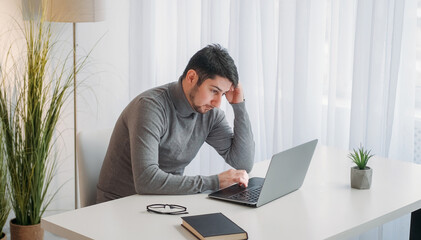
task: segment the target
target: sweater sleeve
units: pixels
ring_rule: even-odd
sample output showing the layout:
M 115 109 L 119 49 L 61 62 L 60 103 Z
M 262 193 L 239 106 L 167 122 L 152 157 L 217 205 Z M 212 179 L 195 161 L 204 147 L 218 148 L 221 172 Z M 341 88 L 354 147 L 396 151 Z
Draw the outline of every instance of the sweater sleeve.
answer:
M 253 136 L 248 114 L 245 107 L 245 101 L 237 104 L 232 104 L 235 116 L 234 123 L 234 130 L 229 126 L 224 114 L 222 113 L 217 117 L 217 121 L 212 128 L 206 140 L 208 144 L 215 148 L 218 153 L 223 157 L 228 164 L 237 169 L 242 169 L 250 172 L 254 164 L 255 142 L 254 144 Z
M 209 176 L 184 176 L 167 173 L 159 168 L 159 148 L 160 138 L 166 130 L 165 123 L 166 118 L 164 108 L 157 103 L 151 100 L 142 99 L 136 105 L 136 111 L 133 111 L 127 118 L 127 126 L 129 130 L 130 152 L 135 190 L 138 194 L 190 194 L 202 192 L 208 190 L 215 190 L 219 188 L 219 183 L 217 175 Z

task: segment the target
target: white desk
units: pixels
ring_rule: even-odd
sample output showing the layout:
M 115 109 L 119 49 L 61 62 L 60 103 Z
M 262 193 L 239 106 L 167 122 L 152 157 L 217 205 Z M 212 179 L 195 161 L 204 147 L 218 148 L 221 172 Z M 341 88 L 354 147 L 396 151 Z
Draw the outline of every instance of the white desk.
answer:
M 409 163 L 374 157 L 368 164 L 374 169 L 372 186 L 370 190 L 356 190 L 350 188 L 349 172 L 352 164 L 347 157 L 347 152 L 318 146 L 302 188 L 290 194 L 258 208 L 251 208 L 244 206 L 210 199 L 204 194 L 174 196 L 136 195 L 97 205 L 42 218 L 42 226 L 45 230 L 70 239 L 197 239 L 180 226 L 181 222 L 180 216 L 164 215 L 153 214 L 146 211 L 146 206 L 155 203 L 172 203 L 186 206 L 191 215 L 215 212 L 222 212 L 248 232 L 250 239 L 341 239 L 362 233 L 374 227 L 421 208 L 421 166 Z M 268 164 L 266 160 L 255 165 L 251 176 L 264 176 Z

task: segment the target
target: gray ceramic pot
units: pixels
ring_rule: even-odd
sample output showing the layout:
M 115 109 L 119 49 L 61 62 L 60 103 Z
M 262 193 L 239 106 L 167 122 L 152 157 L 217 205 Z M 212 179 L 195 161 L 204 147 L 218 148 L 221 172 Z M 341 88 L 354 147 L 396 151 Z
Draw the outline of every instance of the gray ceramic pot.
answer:
M 360 170 L 357 166 L 351 168 L 351 172 L 350 176 L 351 180 L 351 187 L 357 189 L 370 189 L 371 184 L 372 180 L 372 170 L 370 167 L 366 167 L 364 170 Z

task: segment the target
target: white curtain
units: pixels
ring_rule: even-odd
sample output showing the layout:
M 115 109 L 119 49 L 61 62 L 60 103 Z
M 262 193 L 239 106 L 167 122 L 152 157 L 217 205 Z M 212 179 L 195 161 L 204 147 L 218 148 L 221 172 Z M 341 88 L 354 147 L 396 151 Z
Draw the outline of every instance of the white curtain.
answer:
M 256 161 L 267 159 L 274 153 L 314 138 L 319 138 L 321 144 L 347 149 L 355 148 L 361 144 L 371 148 L 376 155 L 413 162 L 414 142 L 414 108 L 416 0 L 353 0 L 349 1 L 331 0 L 230 0 L 146 0 L 134 1 L 108 1 L 108 16 L 106 22 L 80 25 L 78 35 L 79 48 L 92 46 L 92 41 L 105 34 L 94 51 L 93 57 L 101 66 L 97 66 L 96 81 L 88 80 L 84 83 L 91 87 L 93 94 L 81 93 L 86 108 L 79 108 L 80 130 L 104 126 L 112 127 L 120 112 L 131 99 L 149 88 L 177 80 L 190 58 L 196 51 L 210 43 L 218 43 L 227 48 L 238 66 L 241 81 L 244 87 L 247 108 L 251 119 L 256 145 Z M 205 146 L 186 170 L 186 174 L 215 174 L 229 168 L 211 147 Z M 407 239 L 409 227 L 409 215 L 361 235 L 358 239 Z M 234 119 L 231 107 L 225 102 L 222 106 L 230 122 Z M 97 101 L 91 101 L 93 95 L 97 97 Z
M 89 63 L 78 77 L 81 83 L 78 89 L 78 121 L 79 131 L 90 129 L 112 127 L 120 113 L 132 98 L 149 88 L 177 80 L 190 58 L 196 51 L 210 43 L 218 43 L 227 48 L 238 66 L 240 78 L 245 91 L 246 104 L 251 120 L 256 146 L 256 161 L 267 159 L 274 153 L 314 138 L 320 139 L 320 144 L 332 146 L 347 150 L 362 144 L 372 149 L 376 155 L 407 161 L 414 161 L 414 127 L 416 0 L 230 0 L 134 0 L 116 1 L 108 0 L 106 22 L 77 24 L 78 53 L 83 56 L 94 46 Z M 65 184 L 50 209 L 73 209 L 73 165 L 72 106 L 69 102 L 60 127 L 63 131 L 62 165 L 56 179 L 56 187 Z M 229 168 L 212 148 L 204 146 L 192 163 L 186 168 L 186 174 L 215 174 Z M 355 239 L 408 239 L 409 217 L 406 216 L 361 235 Z M 71 42 L 71 24 L 61 24 L 61 37 Z M 226 113 L 228 120 L 232 122 L 234 113 L 226 101 L 221 107 Z

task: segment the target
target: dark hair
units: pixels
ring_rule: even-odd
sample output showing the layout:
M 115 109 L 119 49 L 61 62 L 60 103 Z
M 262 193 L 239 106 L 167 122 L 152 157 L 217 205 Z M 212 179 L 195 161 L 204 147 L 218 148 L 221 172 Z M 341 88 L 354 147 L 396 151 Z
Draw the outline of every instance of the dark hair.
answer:
M 204 80 L 210 78 L 212 79 L 218 76 L 226 78 L 236 87 L 238 84 L 238 73 L 234 61 L 229 54 L 226 49 L 222 48 L 219 44 L 213 44 L 205 47 L 192 56 L 184 71 L 182 76 L 179 78 L 184 79 L 186 76 L 188 71 L 192 69 L 196 71 L 199 77 L 197 84 L 199 87 L 203 82 Z

